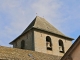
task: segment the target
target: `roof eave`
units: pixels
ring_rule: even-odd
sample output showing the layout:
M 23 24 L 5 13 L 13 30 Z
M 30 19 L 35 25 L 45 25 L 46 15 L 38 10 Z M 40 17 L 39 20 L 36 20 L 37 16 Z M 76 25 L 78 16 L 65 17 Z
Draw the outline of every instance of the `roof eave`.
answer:
M 8 43 L 12 45 L 14 42 L 15 41 L 21 36 L 23 35 L 33 28 L 36 29 L 40 30 L 51 33 L 62 37 L 70 39 L 71 41 L 75 39 L 65 36 L 55 33 L 48 31 L 38 28 L 37 28 L 33 26 L 33 27 L 29 29 L 24 33 L 23 33 L 20 35 L 15 39 L 11 42 L 10 43 Z
M 24 33 L 23 33 L 16 38 L 12 41 L 8 44 L 11 44 L 12 45 L 17 39 L 26 33 L 32 29 L 31 27 L 30 29 L 29 29 Z
M 72 38 L 65 36 L 55 33 L 48 31 L 41 29 L 34 27 L 36 29 L 40 30 L 51 33 L 56 35 L 61 36 L 65 38 L 67 38 L 71 40 L 74 40 L 74 38 Z

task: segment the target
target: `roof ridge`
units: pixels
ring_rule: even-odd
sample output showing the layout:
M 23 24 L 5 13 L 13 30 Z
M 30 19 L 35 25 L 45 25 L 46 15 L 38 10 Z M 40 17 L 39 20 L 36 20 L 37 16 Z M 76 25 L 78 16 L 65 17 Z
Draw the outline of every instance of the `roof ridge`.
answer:
M 23 34 L 29 30 L 30 30 L 30 28 L 34 27 L 37 16 L 34 18 L 34 19 L 28 26 L 23 32 L 22 34 Z
M 55 34 L 56 32 L 56 34 L 59 33 L 62 35 L 64 35 L 64 34 L 60 32 L 60 31 L 47 21 L 43 18 L 38 16 L 37 17 L 36 19 L 41 21 L 39 22 L 42 22 L 45 26 L 45 27 L 47 30 L 48 32 L 48 30 L 51 31 L 47 28 L 50 28 L 54 30 L 52 31 L 56 30 Z M 40 24 L 38 24 L 35 26 L 34 24 L 35 28 L 37 26 Z M 37 22 L 36 21 L 36 23 L 37 23 Z M 46 24 L 47 24 L 47 25 L 46 26 Z M 39 26 L 39 27 L 40 27 L 41 26 Z

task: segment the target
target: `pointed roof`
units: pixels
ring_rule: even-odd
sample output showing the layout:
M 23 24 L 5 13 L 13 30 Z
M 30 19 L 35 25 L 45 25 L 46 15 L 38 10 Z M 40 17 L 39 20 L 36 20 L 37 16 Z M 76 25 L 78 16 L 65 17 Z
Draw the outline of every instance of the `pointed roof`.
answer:
M 69 38 L 71 38 L 66 36 L 53 26 L 47 21 L 45 19 L 38 16 L 36 16 L 36 17 L 30 24 L 24 31 L 22 34 L 26 33 L 27 31 L 33 28 L 34 28 L 48 32 L 49 32 L 59 35 Z M 73 40 L 73 38 L 70 39 Z
M 51 32 L 57 34 L 65 36 L 64 35 L 63 33 L 62 33 L 53 26 L 43 18 L 42 18 L 38 16 L 36 16 L 36 17 L 31 23 L 25 30 L 22 34 L 23 34 L 29 30 L 29 29 L 34 28 L 42 30 L 49 32 Z
M 42 18 L 38 16 L 35 17 L 35 18 L 30 24 L 23 32 L 21 35 L 22 35 L 27 32 L 33 28 L 44 31 L 55 34 L 60 36 L 65 37 L 71 40 L 72 40 L 74 39 L 66 36 L 53 26 L 43 18 Z

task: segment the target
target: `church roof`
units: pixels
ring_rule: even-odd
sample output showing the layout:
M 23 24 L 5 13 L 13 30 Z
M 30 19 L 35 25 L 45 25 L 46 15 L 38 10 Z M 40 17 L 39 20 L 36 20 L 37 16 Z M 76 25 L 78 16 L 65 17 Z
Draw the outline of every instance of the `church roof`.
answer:
M 38 16 L 36 16 L 36 17 L 30 24 L 23 32 L 22 34 L 26 33 L 27 31 L 33 28 L 34 28 L 48 32 L 50 32 L 61 36 L 71 39 L 72 40 L 74 39 L 66 36 L 53 26 L 47 21 L 43 18 Z
M 36 16 L 36 17 L 31 23 L 25 30 L 23 33 L 27 32 L 29 29 L 34 28 L 46 31 L 50 32 L 61 35 L 66 36 L 57 29 L 48 22 L 43 18 L 42 18 L 38 16 Z
M 35 17 L 35 18 L 30 24 L 23 32 L 20 36 L 32 29 L 34 28 L 40 30 L 44 31 L 58 35 L 62 37 L 68 38 L 68 39 L 72 40 L 74 39 L 66 36 L 53 26 L 43 18 L 38 16 Z M 10 41 L 10 45 L 13 41 L 17 40 L 16 39 L 11 42 Z M 18 38 L 18 37 L 17 36 L 17 38 Z
M 48 54 L 37 52 L 28 50 L 24 50 L 15 48 L 12 48 L 0 46 L 0 60 L 2 59 L 7 60 L 60 60 L 61 57 L 60 56 L 56 56 Z

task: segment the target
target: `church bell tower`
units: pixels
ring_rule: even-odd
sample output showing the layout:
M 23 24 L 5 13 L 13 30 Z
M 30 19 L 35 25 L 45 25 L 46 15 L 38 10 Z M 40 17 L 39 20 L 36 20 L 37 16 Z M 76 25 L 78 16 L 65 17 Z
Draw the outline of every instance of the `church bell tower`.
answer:
M 63 56 L 66 51 L 68 50 L 72 43 L 70 42 L 74 39 L 69 37 L 68 37 L 62 33 L 48 22 L 43 18 L 38 16 L 35 17 L 35 18 L 30 24 L 23 32 L 23 33 L 14 40 L 11 42 L 9 43 L 13 45 L 13 48 L 17 48 L 22 49 L 35 51 L 43 53 L 55 55 L 59 56 Z

